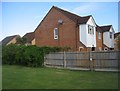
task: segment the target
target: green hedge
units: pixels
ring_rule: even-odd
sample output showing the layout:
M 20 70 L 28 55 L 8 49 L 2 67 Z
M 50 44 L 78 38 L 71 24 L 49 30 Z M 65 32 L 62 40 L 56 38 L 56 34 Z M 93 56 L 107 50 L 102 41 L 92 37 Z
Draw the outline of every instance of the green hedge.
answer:
M 28 46 L 20 45 L 16 45 L 10 44 L 12 45 L 4 46 L 3 45 L 2 56 L 2 63 L 5 64 L 10 64 L 10 65 L 14 64 L 28 66 L 36 67 L 44 65 L 43 64 L 43 59 L 44 57 L 42 52 L 38 50 L 40 49 L 39 48 L 35 46 Z
M 67 51 L 65 50 L 70 48 L 68 47 L 62 47 L 64 48 L 58 47 L 49 47 L 45 46 L 43 47 L 31 46 L 33 45 L 29 46 L 21 45 L 9 44 L 11 45 L 3 46 L 2 49 L 2 63 L 4 64 L 8 64 L 13 65 L 13 64 L 26 66 L 35 67 L 42 67 L 44 62 L 44 55 L 49 53 L 52 52 Z

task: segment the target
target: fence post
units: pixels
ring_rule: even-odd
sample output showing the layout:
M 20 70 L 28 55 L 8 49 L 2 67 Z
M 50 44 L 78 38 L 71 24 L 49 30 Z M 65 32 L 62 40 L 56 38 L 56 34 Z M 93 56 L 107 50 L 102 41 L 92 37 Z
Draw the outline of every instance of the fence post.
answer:
M 94 70 L 93 67 L 93 62 L 92 53 L 91 50 L 89 54 L 90 54 L 89 58 L 90 57 L 89 59 L 90 63 L 90 70 L 93 71 Z
M 76 54 L 77 52 L 76 64 L 75 66 L 77 66 L 75 67 L 79 66 L 78 62 L 79 64 L 78 55 L 79 52 L 77 50 Z
M 46 58 L 44 54 L 44 66 L 46 66 Z
M 63 54 L 64 58 L 64 62 L 63 63 L 65 69 L 66 67 L 66 54 L 64 50 L 64 56 Z

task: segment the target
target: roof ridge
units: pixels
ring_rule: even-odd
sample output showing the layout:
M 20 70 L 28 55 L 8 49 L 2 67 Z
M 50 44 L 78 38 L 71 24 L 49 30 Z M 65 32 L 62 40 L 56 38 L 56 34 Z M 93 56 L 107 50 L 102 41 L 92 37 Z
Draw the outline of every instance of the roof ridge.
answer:
M 103 26 L 98 26 L 101 27 L 111 27 L 113 25 L 105 25 Z
M 62 9 L 55 6 L 51 7 L 54 8 L 65 15 L 66 16 L 70 19 L 76 23 L 83 24 L 87 22 L 88 20 L 92 15 L 84 16 L 82 17 L 76 14 L 70 12 Z
M 8 36 L 4 38 L 1 42 L 2 42 L 2 45 L 6 45 L 9 41 L 18 36 L 21 36 L 19 35 L 11 35 L 13 36 Z
M 26 33 L 23 37 L 27 39 L 26 41 L 29 43 L 35 38 L 35 32 L 30 32 Z
M 55 8 L 68 13 L 72 14 L 76 16 L 80 17 L 82 17 L 78 15 L 68 11 L 60 8 L 56 6 L 52 6 Z
M 97 24 L 98 29 L 99 27 L 102 32 L 109 31 L 112 26 L 112 25 L 99 26 Z
M 31 32 L 26 33 L 26 34 L 35 33 L 33 32 L 35 31 Z
M 85 16 L 81 16 L 81 18 L 86 17 L 91 17 L 93 15 L 89 15 Z
M 20 36 L 19 34 L 17 35 L 6 36 L 6 38 L 9 37 Z
M 53 7 L 66 12 L 74 15 L 82 18 L 85 17 L 91 17 L 93 15 L 81 16 L 79 15 L 68 11 L 60 8 L 56 6 L 53 6 Z

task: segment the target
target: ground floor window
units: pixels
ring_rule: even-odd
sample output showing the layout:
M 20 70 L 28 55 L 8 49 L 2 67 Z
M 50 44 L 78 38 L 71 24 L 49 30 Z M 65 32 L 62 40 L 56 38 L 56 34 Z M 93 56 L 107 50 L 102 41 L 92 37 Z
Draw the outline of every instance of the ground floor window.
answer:
M 114 50 L 114 48 L 110 48 L 110 50 Z
M 95 47 L 93 47 L 92 46 L 91 51 L 95 51 Z
M 83 51 L 83 47 L 79 47 L 79 51 Z
M 106 47 L 105 46 L 104 51 L 108 51 L 108 48 Z

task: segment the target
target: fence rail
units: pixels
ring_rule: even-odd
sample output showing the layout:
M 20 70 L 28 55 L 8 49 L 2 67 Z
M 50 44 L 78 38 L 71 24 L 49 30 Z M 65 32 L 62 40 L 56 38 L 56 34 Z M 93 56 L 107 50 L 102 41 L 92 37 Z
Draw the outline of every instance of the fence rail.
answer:
M 45 66 L 54 67 L 59 67 L 66 68 L 84 70 L 94 70 L 109 71 L 118 71 L 118 63 L 120 60 L 120 56 L 119 58 L 120 51 L 110 51 L 108 52 L 60 52 L 52 53 L 45 55 L 45 59 L 44 64 Z

